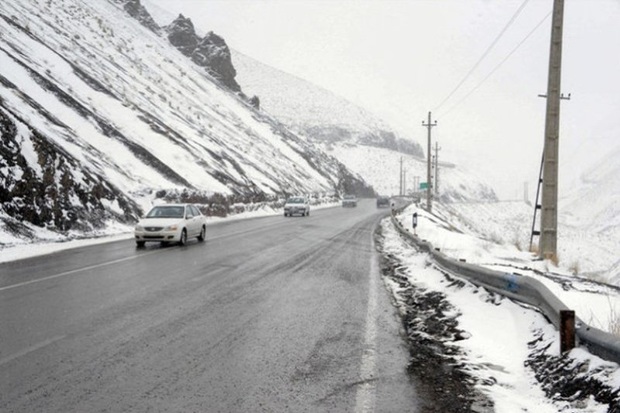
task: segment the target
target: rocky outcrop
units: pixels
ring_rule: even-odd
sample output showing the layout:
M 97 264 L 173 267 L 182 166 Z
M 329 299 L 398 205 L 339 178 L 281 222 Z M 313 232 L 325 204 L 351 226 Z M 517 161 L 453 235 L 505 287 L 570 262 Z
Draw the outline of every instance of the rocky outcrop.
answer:
M 212 32 L 207 33 L 202 39 L 197 35 L 192 20 L 180 14 L 172 23 L 165 28 L 168 39 L 181 53 L 190 58 L 197 64 L 202 67 L 215 79 L 224 86 L 236 93 L 258 110 L 259 102 L 256 96 L 249 99 L 241 92 L 241 88 L 235 79 L 236 71 L 232 63 L 231 52 L 223 38 Z M 159 34 L 161 29 L 139 0 L 116 0 L 129 15 L 154 32 Z
M 144 26 L 156 33 L 159 34 L 161 29 L 144 6 L 140 2 L 140 0 L 111 0 L 118 4 L 133 18 L 137 20 Z
M 191 19 L 186 18 L 181 14 L 169 25 L 165 29 L 168 35 L 168 39 L 173 46 L 174 46 L 185 55 L 189 57 L 196 48 L 200 37 L 197 36 Z
M 214 78 L 226 87 L 235 92 L 241 92 L 241 89 L 235 79 L 236 71 L 232 63 L 230 50 L 223 38 L 212 32 L 207 33 L 202 39 L 196 34 L 193 24 L 190 19 L 180 14 L 166 29 L 169 41 L 179 50 L 185 55 L 189 57 L 197 64 L 202 67 Z
M 155 21 L 145 8 L 140 2 L 140 0 L 126 0 L 124 7 L 125 11 L 132 17 L 139 21 L 143 25 L 148 28 L 155 33 L 159 33 L 160 29 L 159 25 Z
M 191 56 L 192 60 L 197 64 L 205 68 L 213 77 L 233 91 L 238 92 L 242 89 L 235 80 L 236 71 L 232 63 L 230 50 L 223 38 L 212 32 L 208 32 L 199 42 L 197 46 L 194 50 Z

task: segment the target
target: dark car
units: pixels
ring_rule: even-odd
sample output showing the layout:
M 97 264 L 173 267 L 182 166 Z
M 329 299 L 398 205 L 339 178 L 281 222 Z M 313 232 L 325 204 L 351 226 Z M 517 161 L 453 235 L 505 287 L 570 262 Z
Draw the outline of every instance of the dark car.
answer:
M 390 201 L 388 197 L 378 197 L 376 201 L 376 204 L 377 208 L 389 208 L 390 206 Z

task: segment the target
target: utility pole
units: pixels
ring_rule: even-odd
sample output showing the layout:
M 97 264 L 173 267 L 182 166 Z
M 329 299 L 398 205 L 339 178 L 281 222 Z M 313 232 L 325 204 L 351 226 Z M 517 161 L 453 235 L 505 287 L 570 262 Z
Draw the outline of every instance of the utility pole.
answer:
M 436 172 L 435 167 L 436 169 L 435 155 L 432 155 L 431 158 L 431 181 L 433 184 L 428 186 L 434 189 L 436 176 Z M 432 195 L 434 199 L 434 194 L 432 194 Z
M 400 160 L 400 175 L 399 180 L 400 178 L 399 185 L 399 196 L 402 196 L 403 190 L 403 159 L 401 155 Z
M 557 231 L 558 195 L 559 145 L 560 92 L 561 82 L 562 42 L 563 26 L 564 0 L 554 0 L 549 63 L 545 130 L 545 139 L 543 161 L 543 173 L 542 206 L 540 234 L 539 257 L 546 259 L 557 259 Z
M 427 154 L 427 210 L 429 213 L 432 212 L 432 196 L 431 189 L 432 191 L 431 170 L 431 130 L 433 126 L 437 126 L 437 122 L 431 123 L 431 113 L 429 110 L 428 115 L 428 122 L 426 123 L 422 120 L 422 126 L 427 127 L 428 131 Z
M 438 142 L 435 142 L 435 157 L 434 155 L 435 163 L 435 180 L 434 189 L 435 195 L 438 195 L 438 180 L 439 182 L 438 175 L 439 175 L 438 170 L 438 151 L 442 148 L 438 146 Z

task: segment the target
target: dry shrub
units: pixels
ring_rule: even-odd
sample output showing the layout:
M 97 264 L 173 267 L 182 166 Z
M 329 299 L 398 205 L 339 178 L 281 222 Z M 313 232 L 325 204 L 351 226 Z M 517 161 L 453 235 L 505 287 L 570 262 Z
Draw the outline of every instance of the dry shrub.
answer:
M 504 242 L 501 236 L 498 234 L 494 232 L 490 234 L 489 239 L 492 242 L 499 245 L 503 245 L 504 243 Z
M 620 313 L 616 312 L 615 312 L 611 314 L 608 328 L 610 333 L 616 336 L 620 336 Z
M 608 332 L 616 336 L 620 336 L 620 311 L 616 307 L 611 301 L 608 295 L 609 315 Z
M 521 238 L 518 232 L 519 231 L 515 231 L 513 235 L 513 244 L 519 251 L 523 251 L 523 246 Z
M 579 275 L 580 271 L 580 266 L 579 261 L 576 260 L 572 262 L 572 263 L 569 267 L 569 269 L 574 276 Z
M 588 324 L 607 331 L 609 333 L 615 336 L 620 337 L 620 312 L 612 302 L 609 296 L 607 296 L 608 303 L 609 309 L 609 315 L 608 322 L 606 328 L 596 316 L 591 312 L 589 319 Z

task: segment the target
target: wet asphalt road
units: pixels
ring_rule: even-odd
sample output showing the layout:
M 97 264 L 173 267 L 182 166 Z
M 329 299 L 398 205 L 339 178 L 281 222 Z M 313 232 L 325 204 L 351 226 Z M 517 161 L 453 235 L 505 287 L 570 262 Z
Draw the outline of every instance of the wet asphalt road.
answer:
M 379 274 L 378 257 L 373 244 L 373 230 L 387 210 L 377 210 L 370 199 L 354 209 L 334 208 L 312 211 L 311 217 L 273 217 L 221 223 L 209 226 L 205 244 L 192 240 L 184 247 L 148 244 L 146 249 L 136 249 L 132 240 L 103 244 L 0 265 L 0 412 L 377 412 L 416 411 L 416 392 L 406 373 L 408 354 L 398 333 L 400 324 Z

